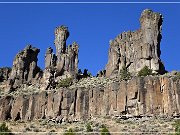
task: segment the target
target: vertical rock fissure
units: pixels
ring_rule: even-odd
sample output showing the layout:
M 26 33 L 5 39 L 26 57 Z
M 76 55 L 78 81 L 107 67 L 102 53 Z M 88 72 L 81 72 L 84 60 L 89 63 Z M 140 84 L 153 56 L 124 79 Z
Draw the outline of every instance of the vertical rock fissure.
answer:
M 77 88 L 75 91 L 74 104 L 74 117 L 76 114 L 76 108 L 77 96 Z
M 63 97 L 64 99 L 63 94 L 63 90 L 61 93 L 61 98 L 59 106 L 59 110 L 58 114 L 59 116 L 62 115 L 62 111 L 61 113 L 62 109 L 62 107 Z
M 126 80 L 125 82 L 125 99 L 126 97 L 125 102 L 125 114 L 128 114 L 128 98 L 127 85 L 128 84 Z
M 140 96 L 140 101 L 141 99 L 143 100 L 139 102 L 142 102 L 143 106 L 143 114 L 146 114 L 146 95 L 147 91 L 145 87 L 144 86 L 145 83 L 144 78 L 140 78 L 139 81 L 139 90 L 142 96 Z
M 16 117 L 15 120 L 15 121 L 20 120 L 21 120 L 20 113 L 21 112 L 18 112 Z

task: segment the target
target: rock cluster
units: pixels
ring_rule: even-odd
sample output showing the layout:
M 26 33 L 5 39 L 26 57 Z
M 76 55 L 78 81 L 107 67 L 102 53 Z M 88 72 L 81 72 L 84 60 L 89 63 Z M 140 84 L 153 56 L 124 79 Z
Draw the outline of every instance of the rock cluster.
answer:
M 41 71 L 39 67 L 37 65 L 37 56 L 40 51 L 40 50 L 36 48 L 31 46 L 32 45 L 27 45 L 26 48 L 17 54 L 13 62 L 13 65 L 11 73 L 8 79 L 8 83 L 9 85 L 8 90 L 12 90 L 17 88 L 18 87 L 23 84 L 31 84 L 35 78 L 35 82 L 40 77 Z
M 13 63 L 12 71 L 8 68 L 1 68 L 0 71 L 0 81 L 7 81 L 6 84 L 6 92 L 10 92 L 20 87 L 24 84 L 28 85 L 35 84 L 39 84 L 42 86 L 41 89 L 51 89 L 55 88 L 56 84 L 60 79 L 70 77 L 75 78 L 77 77 L 78 69 L 78 43 L 74 42 L 66 47 L 66 41 L 69 35 L 69 33 L 68 28 L 62 25 L 62 26 L 56 28 L 55 33 L 55 38 L 56 54 L 53 53 L 53 49 L 51 47 L 47 48 L 47 50 L 45 54 L 45 67 L 44 71 L 40 71 L 42 70 L 37 66 L 38 57 L 37 59 L 38 54 L 40 51 L 40 49 L 33 47 L 29 45 L 15 56 Z
M 129 72 L 136 74 L 139 71 L 145 66 L 147 66 L 151 69 L 152 69 L 154 73 L 164 73 L 165 71 L 164 67 L 160 59 L 160 47 L 161 35 L 162 19 L 162 15 L 158 13 L 153 12 L 152 10 L 147 9 L 142 12 L 140 19 L 141 26 L 139 30 L 132 32 L 133 31 L 124 32 L 116 37 L 115 39 L 110 41 L 110 45 L 108 62 L 106 66 L 106 75 L 107 77 L 119 74 L 120 70 L 124 67 L 128 68 Z
M 24 50 L 17 54 L 14 60 L 12 70 L 4 68 L 5 69 L 0 69 L 0 88 L 2 88 L 2 82 L 7 82 L 8 94 L 1 94 L 0 99 L 0 120 L 5 120 L 9 119 L 16 120 L 52 119 L 61 122 L 71 122 L 89 119 L 98 116 L 107 116 L 120 117 L 125 115 L 134 116 L 157 116 L 161 115 L 172 116 L 180 116 L 180 77 L 178 72 L 168 75 L 140 77 L 132 76 L 132 78 L 125 81 L 119 78 L 119 73 L 123 67 L 128 68 L 131 73 L 135 74 L 145 66 L 147 66 L 156 73 L 161 73 L 166 72 L 160 58 L 160 48 L 161 32 L 162 18 L 161 14 L 148 10 L 144 10 L 141 15 L 140 21 L 141 23 L 141 28 L 134 32 L 127 32 L 121 34 L 110 43 L 109 58 L 108 63 L 105 70 L 98 73 L 97 77 L 90 77 L 87 72 L 87 68 L 82 75 L 82 73 L 78 75 L 78 46 L 75 42 L 71 45 L 66 46 L 66 41 L 69 36 L 68 28 L 64 26 L 57 27 L 55 31 L 55 38 L 56 54 L 54 54 L 52 48 L 48 48 L 45 55 L 45 68 L 42 72 L 37 65 L 37 56 L 40 50 L 31 46 L 27 46 Z M 59 80 L 73 80 L 71 86 L 67 85 L 64 85 L 59 88 L 57 86 Z
M 77 77 L 78 69 L 78 52 L 79 48 L 77 43 L 75 42 L 72 43 L 72 45 L 68 45 L 66 48 L 66 41 L 69 36 L 69 32 L 67 27 L 63 25 L 58 27 L 55 30 L 55 39 L 54 43 L 56 47 L 56 54 L 53 53 L 53 49 L 51 47 L 47 49 L 45 57 L 45 68 L 42 80 L 41 82 L 43 83 L 42 88 L 45 89 L 50 89 L 55 88 L 57 82 L 62 79 L 67 78 L 75 78 Z
M 0 68 L 0 82 L 3 82 L 8 80 L 11 70 L 11 68 L 7 67 L 3 67 L 5 68 Z

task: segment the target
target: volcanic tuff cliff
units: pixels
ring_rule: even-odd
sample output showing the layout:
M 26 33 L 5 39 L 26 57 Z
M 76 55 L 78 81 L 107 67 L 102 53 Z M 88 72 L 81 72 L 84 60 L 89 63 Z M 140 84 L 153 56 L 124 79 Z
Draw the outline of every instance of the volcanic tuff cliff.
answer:
M 153 72 L 164 73 L 165 71 L 164 67 L 160 59 L 160 50 L 161 32 L 162 22 L 163 22 L 161 14 L 153 12 L 153 11 L 147 9 L 143 11 L 140 18 L 140 22 L 141 26 L 139 30 L 132 32 L 133 31 L 124 32 L 116 37 L 115 39 L 110 41 L 110 45 L 108 63 L 106 67 L 106 74 L 108 77 L 114 74 L 117 75 L 123 67 L 125 67 L 129 69 L 129 71 L 135 74 L 139 71 L 145 66 L 148 66 L 151 70 L 152 68 Z
M 86 76 L 78 73 L 78 44 L 74 42 L 73 44 L 66 47 L 66 41 L 69 36 L 68 28 L 64 26 L 57 27 L 55 31 L 55 38 L 56 54 L 54 54 L 52 48 L 48 48 L 45 54 L 45 68 L 43 72 L 37 65 L 37 56 L 40 50 L 29 45 L 24 50 L 17 54 L 14 60 L 12 70 L 9 68 L 0 68 L 0 86 L 1 90 L 0 103 L 0 120 L 8 120 L 6 119 L 19 120 L 52 119 L 53 118 L 59 121 L 75 121 L 84 120 L 98 116 L 120 116 L 126 114 L 134 116 L 146 116 L 157 115 L 176 116 L 180 114 L 180 80 L 174 75 L 167 74 L 159 75 L 165 73 L 165 69 L 160 59 L 160 43 L 161 37 L 162 15 L 146 9 L 142 13 L 140 19 L 141 26 L 140 29 L 134 32 L 129 31 L 118 35 L 115 39 L 110 41 L 109 58 L 106 67 L 106 72 L 100 72 L 99 77 L 92 77 L 82 78 Z M 153 70 L 156 76 L 136 77 L 137 73 L 145 66 L 146 66 Z M 133 74 L 131 79 L 125 81 L 120 79 L 120 72 L 124 66 Z M 64 87 L 58 87 L 60 82 L 68 78 L 72 78 L 73 80 L 71 86 Z

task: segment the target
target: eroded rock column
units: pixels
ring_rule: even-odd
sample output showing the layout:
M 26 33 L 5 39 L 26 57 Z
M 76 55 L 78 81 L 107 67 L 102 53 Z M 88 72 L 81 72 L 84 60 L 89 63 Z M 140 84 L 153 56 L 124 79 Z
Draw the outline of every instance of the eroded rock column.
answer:
M 159 73 L 161 74 L 165 72 L 165 69 L 161 61 L 160 56 L 160 47 L 161 35 L 162 19 L 162 15 L 158 13 L 152 11 L 152 10 L 147 9 L 142 12 L 140 19 L 140 22 L 141 26 L 139 30 L 134 31 L 122 32 L 124 33 L 118 35 L 115 39 L 110 41 L 110 45 L 108 62 L 106 66 L 106 75 L 107 77 L 112 76 L 117 76 L 122 68 L 124 67 L 128 68 L 129 71 L 135 75 L 144 67 L 147 66 L 151 69 L 152 69 L 154 73 Z

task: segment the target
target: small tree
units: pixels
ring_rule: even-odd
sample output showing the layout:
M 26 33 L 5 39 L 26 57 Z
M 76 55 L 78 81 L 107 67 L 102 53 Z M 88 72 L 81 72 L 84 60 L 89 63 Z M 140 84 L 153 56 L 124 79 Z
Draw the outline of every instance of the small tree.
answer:
M 180 79 L 180 72 L 177 72 L 177 73 L 173 79 L 174 81 L 175 79 L 175 81 Z
M 88 132 L 92 132 L 94 130 L 90 127 L 92 126 L 88 123 L 86 126 L 86 131 Z
M 88 69 L 84 69 L 84 73 L 83 74 L 84 76 L 88 76 Z
M 92 76 L 91 72 L 88 72 L 88 77 L 92 77 Z
M 13 134 L 9 132 L 12 132 L 8 129 L 8 125 L 7 127 L 5 122 L 3 122 L 0 126 L 0 135 L 11 135 Z M 6 134 L 6 132 L 7 132 L 7 133 Z
M 83 74 L 80 68 L 78 71 L 77 78 L 79 80 L 83 78 L 92 77 L 92 74 L 87 70 L 89 69 L 84 69 L 84 70 Z
M 81 69 L 78 69 L 78 75 L 81 75 L 82 73 Z
M 127 68 L 126 68 L 124 65 L 120 71 L 120 79 L 123 80 L 127 81 L 128 80 L 131 78 L 131 75 Z
M 150 70 L 148 66 L 144 66 L 144 68 L 142 68 L 138 73 L 139 78 L 140 76 L 144 76 L 153 75 L 152 70 L 151 68 Z

